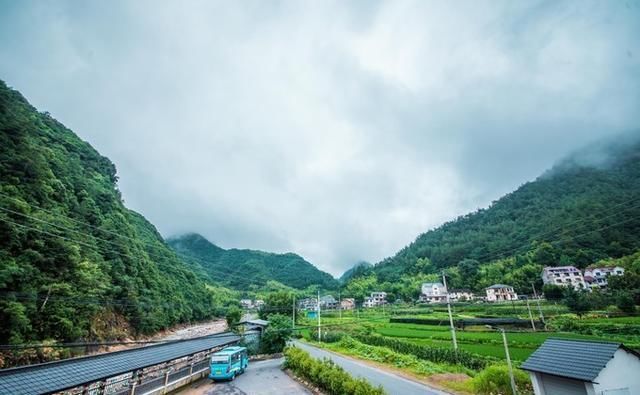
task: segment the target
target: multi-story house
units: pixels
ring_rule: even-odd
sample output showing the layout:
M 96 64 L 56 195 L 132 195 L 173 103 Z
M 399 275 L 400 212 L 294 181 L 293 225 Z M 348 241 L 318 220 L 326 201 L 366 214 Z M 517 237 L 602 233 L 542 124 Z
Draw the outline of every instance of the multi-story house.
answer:
M 253 303 L 251 299 L 242 299 L 241 298 L 240 303 L 242 307 L 242 308 L 249 309 L 253 307 Z
M 343 298 L 340 303 L 342 311 L 343 310 L 351 310 L 355 308 L 355 299 L 351 298 Z
M 489 287 L 485 288 L 486 294 L 486 300 L 489 302 L 503 301 L 518 300 L 518 296 L 513 287 L 509 285 L 500 284 L 496 284 Z
M 303 310 L 309 311 L 313 311 L 317 310 L 318 301 L 314 298 L 307 298 L 300 300 L 298 303 L 299 308 Z
M 432 282 L 428 283 L 423 283 L 421 287 L 421 294 L 419 300 L 421 302 L 433 303 L 446 302 L 447 294 L 447 289 L 442 283 L 438 282 Z
M 559 286 L 568 287 L 570 286 L 576 290 L 585 289 L 586 285 L 584 278 L 580 270 L 573 266 L 560 266 L 558 267 L 544 267 L 542 274 L 542 279 L 544 284 L 551 284 Z
M 589 287 L 594 288 L 603 288 L 607 287 L 608 283 L 607 277 L 612 276 L 620 276 L 624 275 L 624 268 L 617 266 L 615 267 L 595 267 L 587 268 L 584 273 L 584 280 Z
M 387 295 L 386 292 L 372 292 L 370 297 L 365 297 L 364 304 L 363 302 L 363 307 L 369 308 L 383 305 L 387 303 L 386 298 Z
M 450 290 L 449 295 L 450 301 L 455 302 L 460 302 L 471 301 L 475 299 L 475 295 L 473 294 L 471 290 L 465 289 L 459 289 L 455 290 Z
M 325 295 L 327 296 L 322 296 L 320 299 L 320 305 L 321 309 L 336 309 L 338 305 L 338 301 L 331 295 Z

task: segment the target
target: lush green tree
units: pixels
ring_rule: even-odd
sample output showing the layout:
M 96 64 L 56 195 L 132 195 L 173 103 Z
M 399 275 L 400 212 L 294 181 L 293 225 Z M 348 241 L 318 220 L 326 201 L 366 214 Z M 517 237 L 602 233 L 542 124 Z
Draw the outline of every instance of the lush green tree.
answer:
M 292 317 L 294 305 L 293 304 L 295 295 L 291 292 L 280 291 L 269 293 L 264 300 L 265 304 L 260 309 L 258 313 L 261 319 L 270 319 L 270 315 L 277 314 Z
M 227 310 L 225 319 L 226 317 L 227 326 L 231 329 L 233 329 L 240 321 L 242 317 L 242 312 L 238 307 L 234 306 L 232 306 Z
M 292 327 L 292 321 L 290 317 L 280 314 L 271 314 L 269 317 L 269 324 L 262 334 L 260 341 L 260 348 L 262 353 L 269 354 L 282 352 L 287 342 L 291 337 L 293 332 Z
M 462 280 L 461 283 L 465 284 L 467 288 L 475 289 L 479 272 L 479 268 L 480 264 L 477 260 L 473 259 L 464 259 L 457 264 L 457 267 L 459 275 Z
M 577 291 L 570 287 L 565 289 L 564 295 L 563 302 L 567 307 L 570 311 L 576 314 L 580 317 L 591 309 L 591 305 L 587 296 L 586 291 Z
M 564 295 L 564 291 L 565 289 L 564 287 L 552 284 L 545 284 L 542 289 L 544 296 L 547 300 L 559 300 L 563 299 Z
M 624 293 L 628 293 L 634 300 L 636 304 L 640 304 L 640 274 L 636 273 L 633 268 L 629 268 L 623 276 L 609 276 L 607 280 L 609 289 L 615 292 L 620 291 Z
M 47 113 L 40 113 L 19 94 L 0 81 L 0 236 L 0 323 L 0 343 L 38 342 L 48 338 L 56 341 L 109 340 L 137 334 L 154 332 L 180 323 L 208 319 L 216 314 L 218 301 L 214 300 L 202 277 L 187 267 L 166 244 L 153 225 L 142 216 L 126 208 L 118 189 L 115 165 Z
M 622 291 L 624 292 L 619 292 L 616 296 L 616 306 L 622 311 L 626 313 L 631 314 L 635 313 L 636 309 L 636 304 L 632 295 L 630 292 L 626 292 Z

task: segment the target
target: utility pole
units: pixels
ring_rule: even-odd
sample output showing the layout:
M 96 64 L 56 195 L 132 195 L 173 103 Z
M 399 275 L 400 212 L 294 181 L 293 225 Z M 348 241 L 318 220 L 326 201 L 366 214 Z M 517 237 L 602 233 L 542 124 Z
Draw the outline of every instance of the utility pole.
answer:
M 449 294 L 447 286 L 445 274 L 444 270 L 443 269 L 442 274 L 443 282 L 445 290 L 447 297 L 446 296 L 447 302 L 448 312 L 450 324 L 450 328 L 452 337 L 453 347 L 456 353 L 458 349 L 456 336 L 455 329 L 453 321 L 450 301 Z
M 538 308 L 539 310 L 540 317 L 542 322 L 546 329 L 546 325 L 542 309 L 541 310 L 540 299 L 537 294 L 534 282 L 533 282 L 531 283 L 534 295 L 535 300 L 536 298 Z
M 342 292 L 338 291 L 339 297 L 339 306 L 338 304 L 339 312 L 339 318 L 342 319 L 342 314 L 341 297 L 341 293 Z
M 517 395 L 515 380 L 512 366 L 509 352 L 507 340 L 505 332 L 506 331 L 502 328 L 498 328 L 500 331 L 502 335 L 503 341 L 505 348 L 505 352 L 508 366 L 509 370 L 510 380 L 513 395 Z
M 317 304 L 317 312 L 318 322 L 317 320 L 318 326 L 318 341 L 321 342 L 321 317 L 320 298 L 320 292 L 318 289 Z
M 527 296 L 526 301 L 527 307 L 533 331 L 534 331 L 535 333 L 536 329 L 533 317 L 530 306 L 529 299 Z
M 292 298 L 293 301 L 292 306 L 292 328 L 295 330 L 296 309 L 296 302 L 295 293 Z

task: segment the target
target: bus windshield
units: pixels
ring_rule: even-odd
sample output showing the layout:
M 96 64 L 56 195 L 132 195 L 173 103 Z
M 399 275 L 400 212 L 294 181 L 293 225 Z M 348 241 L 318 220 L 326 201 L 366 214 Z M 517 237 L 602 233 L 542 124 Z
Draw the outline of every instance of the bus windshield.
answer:
M 213 357 L 212 355 L 211 362 L 213 364 L 228 364 L 229 362 L 229 357 L 227 356 L 222 355 L 218 356 L 214 355 Z

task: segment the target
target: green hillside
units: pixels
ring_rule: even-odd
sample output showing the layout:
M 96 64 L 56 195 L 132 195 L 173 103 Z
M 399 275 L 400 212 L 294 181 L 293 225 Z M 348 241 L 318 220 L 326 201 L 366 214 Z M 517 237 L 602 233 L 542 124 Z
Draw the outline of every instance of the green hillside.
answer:
M 123 204 L 117 185 L 116 169 L 113 163 L 48 114 L 39 112 L 18 93 L 0 81 L 0 287 L 0 343 L 18 343 L 48 339 L 67 341 L 114 338 L 152 332 L 178 323 L 205 319 L 216 313 L 213 298 L 202 279 L 189 269 L 165 243 L 154 227 L 143 216 L 127 209 Z
M 270 279 L 291 287 L 301 289 L 311 285 L 318 285 L 324 288 L 334 288 L 338 282 L 329 274 L 321 271 L 298 255 L 292 253 L 278 254 L 252 250 L 240 249 L 233 249 L 225 250 L 213 244 L 199 234 L 192 233 L 178 237 L 168 239 L 169 245 L 183 258 L 196 269 L 209 276 L 210 281 L 222 284 L 237 289 L 245 289 L 252 285 L 264 285 Z
M 365 261 L 360 261 L 353 266 L 349 269 L 345 271 L 339 279 L 342 284 L 346 282 L 353 277 L 361 276 L 370 270 L 374 266 L 370 263 Z
M 394 281 L 403 276 L 422 273 L 435 273 L 444 268 L 457 268 L 452 273 L 455 286 L 481 286 L 506 276 L 513 282 L 521 282 L 523 287 L 529 287 L 530 281 L 539 280 L 539 269 L 545 265 L 571 264 L 582 268 L 601 259 L 628 255 L 640 249 L 640 145 L 637 133 L 621 136 L 613 142 L 603 142 L 583 150 L 564 160 L 533 182 L 529 182 L 493 203 L 489 208 L 479 210 L 454 220 L 421 235 L 412 243 L 393 256 L 377 264 L 374 269 L 379 281 Z M 485 265 L 492 262 L 499 263 L 498 269 Z

